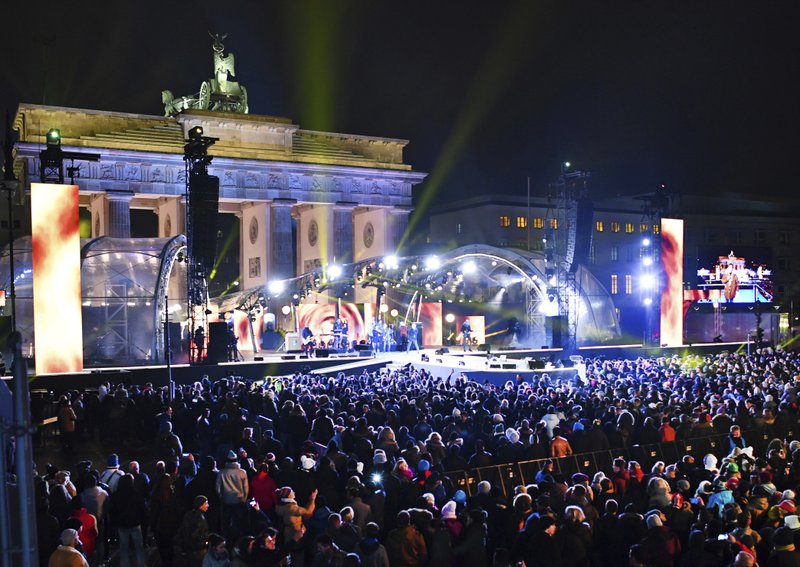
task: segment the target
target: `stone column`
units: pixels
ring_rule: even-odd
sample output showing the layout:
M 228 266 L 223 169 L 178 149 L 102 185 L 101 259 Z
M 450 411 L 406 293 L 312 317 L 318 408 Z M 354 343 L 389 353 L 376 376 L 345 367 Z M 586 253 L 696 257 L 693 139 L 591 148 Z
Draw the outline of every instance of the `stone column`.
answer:
M 130 203 L 133 197 L 133 192 L 123 191 L 106 192 L 107 206 L 107 229 L 106 236 L 120 238 L 131 238 L 130 206 Z
M 337 202 L 334 207 L 333 212 L 333 253 L 337 263 L 342 264 L 350 263 L 354 261 L 354 237 L 353 210 L 357 204 L 352 202 Z
M 271 248 L 269 252 L 270 263 L 268 280 L 291 278 L 295 275 L 295 255 L 292 231 L 292 207 L 298 202 L 294 199 L 274 199 L 270 206 Z
M 410 243 L 410 239 L 403 241 L 403 237 L 408 226 L 409 215 L 412 211 L 411 208 L 404 208 L 396 207 L 389 210 L 388 221 L 388 237 L 391 242 L 387 242 L 387 249 L 391 249 L 401 256 L 403 251 L 397 250 L 401 243 L 407 247 Z

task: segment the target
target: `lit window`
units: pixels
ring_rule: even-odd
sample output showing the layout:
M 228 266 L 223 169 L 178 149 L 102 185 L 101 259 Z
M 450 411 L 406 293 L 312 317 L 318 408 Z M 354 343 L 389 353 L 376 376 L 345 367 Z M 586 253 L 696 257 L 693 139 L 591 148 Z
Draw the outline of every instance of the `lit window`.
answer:
M 641 234 L 642 233 L 647 233 L 649 230 L 649 225 L 645 223 L 641 223 L 639 229 Z
M 504 216 L 500 216 L 500 226 L 504 228 L 506 228 L 510 226 L 510 217 L 503 215 Z
M 603 232 L 604 230 L 604 222 L 600 220 L 596 221 L 596 231 L 599 232 Z
M 617 246 L 612 246 L 611 249 L 611 261 L 618 261 L 619 259 L 619 250 Z
M 527 222 L 527 218 L 523 216 L 519 216 L 517 217 L 516 218 L 516 224 L 517 228 L 526 228 L 528 223 Z
M 620 231 L 620 223 L 616 221 L 613 221 L 611 224 L 611 231 L 615 233 L 621 232 Z
M 652 227 L 652 232 L 655 236 L 656 235 L 660 234 L 660 226 L 657 224 L 653 224 Z
M 540 229 L 544 228 L 544 219 L 540 217 L 535 217 L 533 220 L 533 228 Z
M 628 274 L 626 275 L 625 276 L 625 293 L 629 295 L 633 293 L 632 275 Z
M 611 277 L 611 289 L 610 291 L 612 295 L 614 295 L 618 294 L 618 275 L 616 274 L 612 274 Z
M 549 227 L 552 229 L 558 229 L 558 219 L 554 218 L 551 218 L 549 221 Z
M 626 223 L 625 228 L 625 232 L 628 234 L 632 234 L 634 231 L 634 224 L 632 223 Z

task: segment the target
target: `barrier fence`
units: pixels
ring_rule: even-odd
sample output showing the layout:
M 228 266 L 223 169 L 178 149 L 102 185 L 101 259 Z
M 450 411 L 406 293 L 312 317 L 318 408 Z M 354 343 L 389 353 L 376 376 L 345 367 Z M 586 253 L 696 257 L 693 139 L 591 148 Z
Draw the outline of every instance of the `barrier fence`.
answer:
M 627 461 L 636 460 L 647 474 L 656 462 L 661 461 L 668 465 L 677 462 L 686 454 L 692 454 L 699 462 L 708 452 L 720 458 L 729 455 L 728 434 L 699 437 L 667 443 L 641 445 L 580 454 L 554 459 L 554 472 L 568 477 L 580 471 L 591 478 L 600 470 L 610 475 L 615 458 L 623 458 Z M 534 483 L 534 477 L 548 459 L 544 458 L 463 470 L 444 472 L 455 487 L 464 490 L 469 497 L 477 492 L 477 483 L 485 480 L 500 487 L 505 498 L 509 498 L 515 486 Z M 796 428 L 784 426 L 770 426 L 741 432 L 747 446 L 753 446 L 753 456 L 765 455 L 770 441 L 777 438 L 790 442 L 797 438 Z

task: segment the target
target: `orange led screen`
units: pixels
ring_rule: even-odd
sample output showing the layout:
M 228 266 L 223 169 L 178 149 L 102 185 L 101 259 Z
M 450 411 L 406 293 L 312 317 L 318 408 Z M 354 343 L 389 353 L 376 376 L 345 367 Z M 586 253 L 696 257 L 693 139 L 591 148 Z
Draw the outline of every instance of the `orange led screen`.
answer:
M 665 346 L 682 346 L 683 340 L 683 220 L 665 218 L 661 219 L 661 259 L 664 276 L 664 284 L 662 290 L 660 305 L 661 318 L 660 329 L 661 338 L 660 343 Z
M 35 364 L 37 374 L 71 372 L 83 371 L 83 350 L 82 331 L 78 187 L 74 185 L 43 184 L 33 183 L 31 187 L 31 208 L 35 343 Z

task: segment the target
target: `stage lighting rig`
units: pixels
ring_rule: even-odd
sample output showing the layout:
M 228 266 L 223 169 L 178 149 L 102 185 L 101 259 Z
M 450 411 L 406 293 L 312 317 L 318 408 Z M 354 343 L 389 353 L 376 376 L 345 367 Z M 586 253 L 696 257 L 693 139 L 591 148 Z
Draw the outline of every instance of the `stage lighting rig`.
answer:
M 75 160 L 90 161 L 99 161 L 102 154 L 68 151 L 62 150 L 62 138 L 60 130 L 56 128 L 51 128 L 46 135 L 46 148 L 40 152 L 40 181 L 43 183 L 64 183 L 64 176 L 63 163 L 65 159 L 69 159 L 73 160 L 69 172 L 74 182 L 74 175 L 81 167 L 73 165 Z

